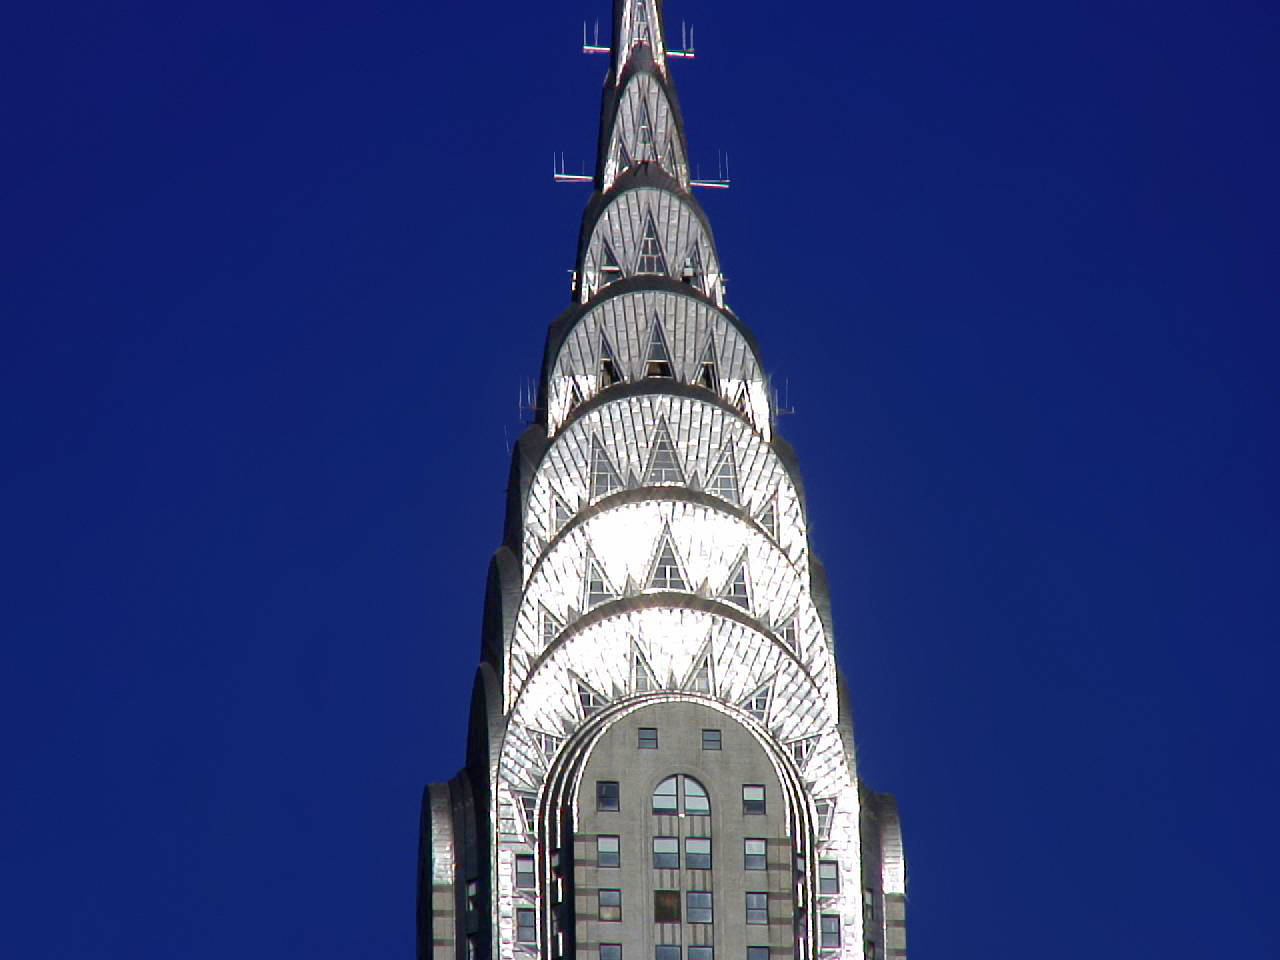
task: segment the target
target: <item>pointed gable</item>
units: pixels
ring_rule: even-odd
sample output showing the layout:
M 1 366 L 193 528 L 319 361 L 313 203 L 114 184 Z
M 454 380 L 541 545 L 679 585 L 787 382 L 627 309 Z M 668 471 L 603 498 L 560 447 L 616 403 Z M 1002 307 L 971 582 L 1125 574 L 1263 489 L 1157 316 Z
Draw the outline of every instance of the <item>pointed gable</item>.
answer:
M 695 661 L 694 665 L 682 686 L 685 691 L 714 695 L 714 673 L 713 662 L 710 649 L 710 640 L 708 639 L 702 652 Z
M 658 544 L 650 569 L 650 574 L 646 585 L 648 589 L 687 591 L 689 588 L 680 563 L 670 531 L 667 526 L 658 539 Z
M 601 497 L 623 488 L 624 484 L 616 467 L 598 436 L 593 435 L 591 445 L 590 482 L 589 486 L 592 498 Z
M 599 563 L 589 550 L 586 559 L 586 568 L 584 580 L 584 609 L 590 609 L 617 597 L 617 591 L 613 588 Z
M 719 370 L 714 335 L 709 335 L 701 356 L 697 376 L 697 384 L 719 394 Z
M 644 474 L 643 483 L 647 485 L 654 485 L 666 483 L 684 483 L 684 476 L 665 419 L 660 419 L 655 432 L 655 438 L 651 447 L 649 461 Z
M 778 525 L 777 496 L 776 491 L 767 498 L 765 505 L 756 518 L 761 527 L 767 531 L 772 538 L 777 539 L 779 530 Z
M 739 503 L 739 495 L 738 474 L 731 444 L 726 443 L 719 460 L 709 475 L 704 488 L 707 492 L 720 497 L 735 505 Z
M 600 257 L 601 264 L 599 272 L 599 285 L 602 286 L 622 278 L 622 270 L 620 264 L 607 240 L 602 239 Z
M 767 722 L 772 690 L 772 679 L 757 688 L 746 698 L 737 705 L 744 709 L 762 723 Z
M 646 217 L 645 225 L 641 239 L 639 253 L 636 266 L 637 273 L 648 274 L 668 274 L 665 258 L 654 219 L 651 212 Z
M 575 681 L 578 704 L 584 719 L 593 715 L 608 704 L 608 699 L 580 678 L 574 677 Z
M 655 315 L 652 320 L 647 348 L 645 364 L 645 378 L 673 378 L 673 367 L 669 350 L 660 319 Z
M 656 691 L 660 688 L 647 661 L 634 641 L 632 647 L 632 693 L 637 694 L 647 693 Z
M 606 334 L 602 328 L 600 335 L 597 366 L 599 377 L 599 385 L 601 389 L 622 382 L 621 368 Z
M 749 611 L 751 606 L 750 588 L 747 570 L 747 558 L 744 550 L 736 562 L 720 594 L 722 599 Z

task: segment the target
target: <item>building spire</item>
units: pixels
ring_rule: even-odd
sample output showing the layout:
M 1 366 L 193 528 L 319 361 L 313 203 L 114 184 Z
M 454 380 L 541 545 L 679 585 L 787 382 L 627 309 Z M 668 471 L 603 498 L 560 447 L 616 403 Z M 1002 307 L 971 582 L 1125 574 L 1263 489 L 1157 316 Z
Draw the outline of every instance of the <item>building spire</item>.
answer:
M 641 49 L 645 48 L 652 63 L 666 78 L 666 52 L 662 19 L 661 0 L 615 0 L 611 75 L 616 84 L 628 64 Z

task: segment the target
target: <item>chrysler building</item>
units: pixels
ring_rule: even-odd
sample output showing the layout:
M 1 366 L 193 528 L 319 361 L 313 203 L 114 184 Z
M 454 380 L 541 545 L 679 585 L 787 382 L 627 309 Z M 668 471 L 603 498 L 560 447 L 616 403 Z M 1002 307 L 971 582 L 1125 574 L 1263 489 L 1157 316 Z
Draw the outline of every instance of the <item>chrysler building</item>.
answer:
M 548 328 L 535 418 L 514 449 L 506 502 L 505 536 L 488 569 L 481 658 L 473 684 L 465 767 L 451 780 L 427 787 L 421 821 L 417 947 L 421 960 L 903 960 L 905 949 L 905 864 L 896 803 L 859 780 L 848 692 L 836 662 L 828 583 L 809 543 L 803 489 L 793 451 L 777 433 L 760 351 L 747 325 L 726 303 L 722 267 L 707 217 L 693 195 L 686 139 L 672 78 L 659 0 L 614 0 L 609 70 L 604 87 L 596 172 L 578 238 L 571 304 Z

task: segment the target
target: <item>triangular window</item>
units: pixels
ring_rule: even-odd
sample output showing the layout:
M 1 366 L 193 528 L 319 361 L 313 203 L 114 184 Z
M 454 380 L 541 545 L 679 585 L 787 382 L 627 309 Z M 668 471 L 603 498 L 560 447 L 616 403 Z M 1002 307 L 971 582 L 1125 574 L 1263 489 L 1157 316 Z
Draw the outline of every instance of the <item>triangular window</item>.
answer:
M 634 34 L 633 38 L 635 42 L 649 42 L 649 26 L 645 0 L 642 0 L 634 5 L 635 17 Z
M 750 610 L 750 593 L 746 567 L 746 557 L 744 553 L 737 562 L 721 594 L 721 598 L 746 610 Z
M 632 166 L 632 161 L 625 144 L 624 140 L 619 135 L 617 152 L 618 174 Z
M 593 436 L 592 441 L 590 480 L 591 497 L 594 498 L 606 495 L 616 490 L 622 489 L 624 485 L 620 476 L 599 438 Z
M 705 290 L 704 284 L 705 278 L 699 244 L 695 241 L 682 266 L 680 278 L 683 283 L 690 285 L 701 291 Z
M 662 534 L 647 585 L 648 589 L 687 591 L 688 587 L 668 528 Z
M 673 378 L 673 372 L 671 358 L 659 319 L 655 315 L 651 328 L 645 366 L 645 377 L 650 378 Z
M 592 716 L 607 704 L 608 700 L 582 681 L 577 679 L 576 684 L 578 701 L 584 718 Z
M 758 688 L 738 706 L 746 710 L 762 723 L 767 721 L 771 692 L 771 685 L 767 683 Z
M 599 564 L 592 555 L 588 554 L 584 590 L 584 606 L 589 609 L 616 597 L 616 592 L 612 587 Z
M 652 274 L 667 274 L 668 270 L 652 214 L 648 214 L 642 236 L 637 264 L 637 272 Z
M 719 392 L 719 375 L 714 338 L 712 335 L 708 340 L 707 344 L 703 351 L 698 370 L 698 384 L 714 392 Z
M 735 400 L 735 406 L 740 413 L 745 417 L 750 419 L 750 411 L 749 394 L 747 385 L 743 382 L 738 391 Z
M 563 624 L 559 619 L 554 616 L 544 607 L 541 611 L 541 640 L 544 648 L 550 645 L 560 633 L 563 628 Z
M 537 801 L 535 796 L 525 793 L 518 793 L 517 798 L 518 804 L 523 821 L 524 831 L 530 834 L 537 834 Z
M 706 491 L 735 504 L 739 503 L 739 491 L 737 470 L 732 448 L 726 444 L 720 460 L 709 477 L 705 486 Z
M 598 370 L 601 389 L 621 382 L 622 378 L 619 366 L 611 346 L 606 336 L 602 330 L 600 339 Z
M 650 668 L 639 650 L 633 646 L 632 692 L 636 694 L 653 692 L 659 689 Z
M 601 287 L 622 278 L 622 269 L 610 246 L 607 241 L 602 239 L 600 256 L 601 264 L 599 281 Z
M 569 408 L 570 413 L 579 407 L 584 401 L 582 393 L 575 379 L 571 383 L 570 387 Z
M 559 531 L 572 517 L 572 511 L 565 502 L 559 495 L 552 493 L 552 513 L 553 533 Z
M 776 540 L 778 536 L 778 523 L 776 493 L 769 497 L 764 508 L 757 517 L 758 523 Z
M 685 689 L 694 692 L 711 694 L 713 689 L 712 668 L 710 654 L 708 653 L 698 662 L 685 685 Z
M 542 732 L 539 736 L 540 746 L 545 760 L 549 763 L 553 760 L 558 749 L 560 742 L 559 738 L 553 736 Z
M 802 768 L 813 753 L 816 748 L 818 737 L 811 737 L 801 740 L 793 741 L 789 744 L 795 763 Z
M 776 626 L 775 630 L 779 638 L 795 653 L 799 654 L 796 624 L 796 615 L 793 613 Z
M 637 107 L 635 111 L 637 154 L 637 162 L 647 162 L 656 158 L 654 142 L 653 127 L 646 97 L 641 93 L 637 98 Z
M 654 485 L 666 483 L 684 483 L 684 477 L 665 421 L 659 421 L 648 464 L 643 481 L 645 485 Z

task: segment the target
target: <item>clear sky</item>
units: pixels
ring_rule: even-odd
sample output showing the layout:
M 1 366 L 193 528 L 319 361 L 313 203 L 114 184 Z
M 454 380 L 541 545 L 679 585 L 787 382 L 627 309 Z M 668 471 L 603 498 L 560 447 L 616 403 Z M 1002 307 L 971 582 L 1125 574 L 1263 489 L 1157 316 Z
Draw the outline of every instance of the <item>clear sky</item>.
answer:
M 500 539 L 509 444 L 522 428 L 518 394 L 536 375 L 546 327 L 565 306 L 585 188 L 551 183 L 552 151 L 590 169 L 605 59 L 578 54 L 583 18 L 608 20 L 608 3 L 125 2 L 10 5 L 0 40 L 1 447 L 0 588 L 0 955 L 16 958 L 411 957 L 419 792 L 460 765 L 487 558 Z M 814 542 L 830 573 L 840 659 L 851 686 L 862 775 L 900 797 L 910 864 L 909 943 L 916 958 L 1277 957 L 1277 486 L 1277 7 L 1259 2 L 777 3 L 670 0 L 668 25 L 695 24 L 698 59 L 674 67 L 694 160 L 708 176 L 728 151 L 733 189 L 703 197 L 729 278 L 728 301 L 754 330 L 791 414 L 780 421 L 804 468 Z

